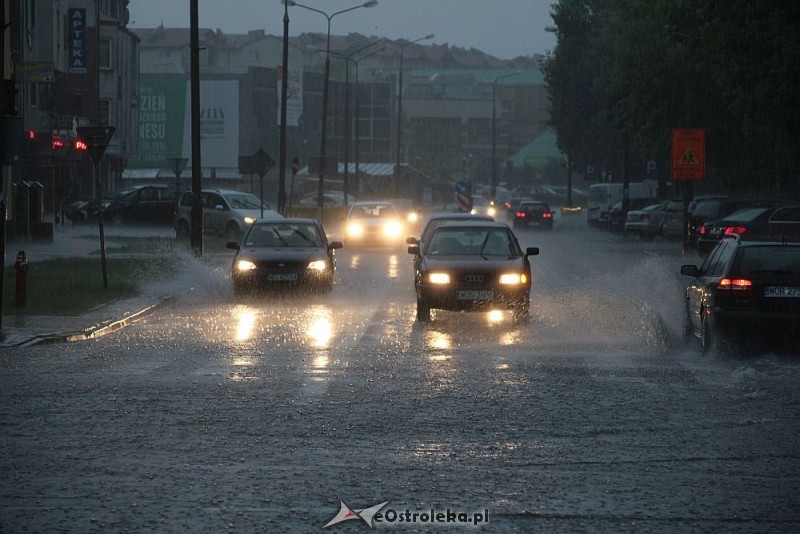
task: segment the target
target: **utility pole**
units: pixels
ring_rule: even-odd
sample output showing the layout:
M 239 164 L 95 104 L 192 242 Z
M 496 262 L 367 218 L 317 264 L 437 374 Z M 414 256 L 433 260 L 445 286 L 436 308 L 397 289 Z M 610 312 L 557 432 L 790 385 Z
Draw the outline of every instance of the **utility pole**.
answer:
M 202 171 L 200 125 L 200 88 L 199 65 L 199 15 L 198 0 L 190 0 L 190 42 L 191 114 L 192 186 L 193 198 L 191 212 L 191 248 L 195 255 L 199 257 L 203 256 L 203 217 L 201 193 L 202 189 Z

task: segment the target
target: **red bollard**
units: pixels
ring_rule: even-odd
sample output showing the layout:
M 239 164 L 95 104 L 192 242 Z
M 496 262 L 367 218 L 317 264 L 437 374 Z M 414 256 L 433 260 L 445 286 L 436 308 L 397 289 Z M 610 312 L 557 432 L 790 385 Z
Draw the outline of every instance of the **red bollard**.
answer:
M 27 280 L 28 263 L 25 251 L 19 251 L 15 262 L 16 280 L 16 308 L 19 309 L 25 308 L 26 304 Z

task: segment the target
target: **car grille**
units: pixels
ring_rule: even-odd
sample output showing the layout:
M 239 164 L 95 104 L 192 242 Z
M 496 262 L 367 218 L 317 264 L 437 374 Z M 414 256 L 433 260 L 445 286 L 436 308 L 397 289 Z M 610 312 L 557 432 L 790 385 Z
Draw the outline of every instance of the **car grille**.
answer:
M 302 271 L 308 262 L 288 261 L 261 261 L 256 263 L 260 272 L 272 274 L 289 273 L 294 273 Z

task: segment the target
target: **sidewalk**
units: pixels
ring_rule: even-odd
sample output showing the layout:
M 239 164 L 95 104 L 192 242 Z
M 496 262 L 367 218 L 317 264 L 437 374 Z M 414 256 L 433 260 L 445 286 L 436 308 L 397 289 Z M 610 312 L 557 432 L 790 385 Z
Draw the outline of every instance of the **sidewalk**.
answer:
M 46 342 L 71 341 L 96 338 L 119 329 L 148 314 L 171 297 L 138 296 L 109 303 L 79 316 L 52 316 L 16 314 L 14 310 L 3 310 L 3 321 L 0 333 L 0 349 L 11 347 L 23 347 Z M 61 257 L 95 257 L 99 259 L 100 240 L 98 227 L 93 225 L 67 226 L 55 228 L 53 243 L 36 242 L 16 239 L 6 243 L 5 266 L 13 266 L 19 251 L 25 251 L 28 261 L 44 261 Z M 116 235 L 165 235 L 175 235 L 171 228 L 136 229 L 112 228 L 104 231 L 107 248 Z M 5 287 L 3 291 L 13 291 L 13 287 Z

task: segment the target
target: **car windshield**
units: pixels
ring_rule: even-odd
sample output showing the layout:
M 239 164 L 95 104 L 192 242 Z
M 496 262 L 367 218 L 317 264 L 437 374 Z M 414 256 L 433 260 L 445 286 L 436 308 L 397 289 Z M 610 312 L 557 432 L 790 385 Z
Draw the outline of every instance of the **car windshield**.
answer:
M 368 205 L 356 205 L 351 208 L 350 218 L 373 219 L 387 218 L 396 217 L 397 215 L 392 205 L 384 204 L 370 204 Z
M 316 248 L 321 246 L 322 240 L 316 226 L 310 223 L 280 223 L 278 224 L 257 224 L 252 226 L 245 239 L 244 246 L 257 248 L 264 247 L 272 248 L 279 247 L 308 248 Z
M 480 215 L 470 215 L 469 217 L 461 216 L 434 218 L 430 219 L 421 237 L 421 241 L 425 242 L 431 237 L 437 228 L 449 223 L 456 222 L 463 222 L 466 220 L 479 220 L 492 221 L 491 217 Z
M 232 209 L 261 209 L 261 203 L 258 198 L 254 195 L 246 193 L 236 193 L 234 194 L 229 194 L 225 195 L 226 200 L 228 201 Z M 269 209 L 267 205 L 263 204 L 265 209 Z
M 425 253 L 432 256 L 469 256 L 486 257 L 491 256 L 507 257 L 516 256 L 518 252 L 516 247 L 507 230 L 500 228 L 451 228 L 443 227 L 436 231 L 427 245 Z

